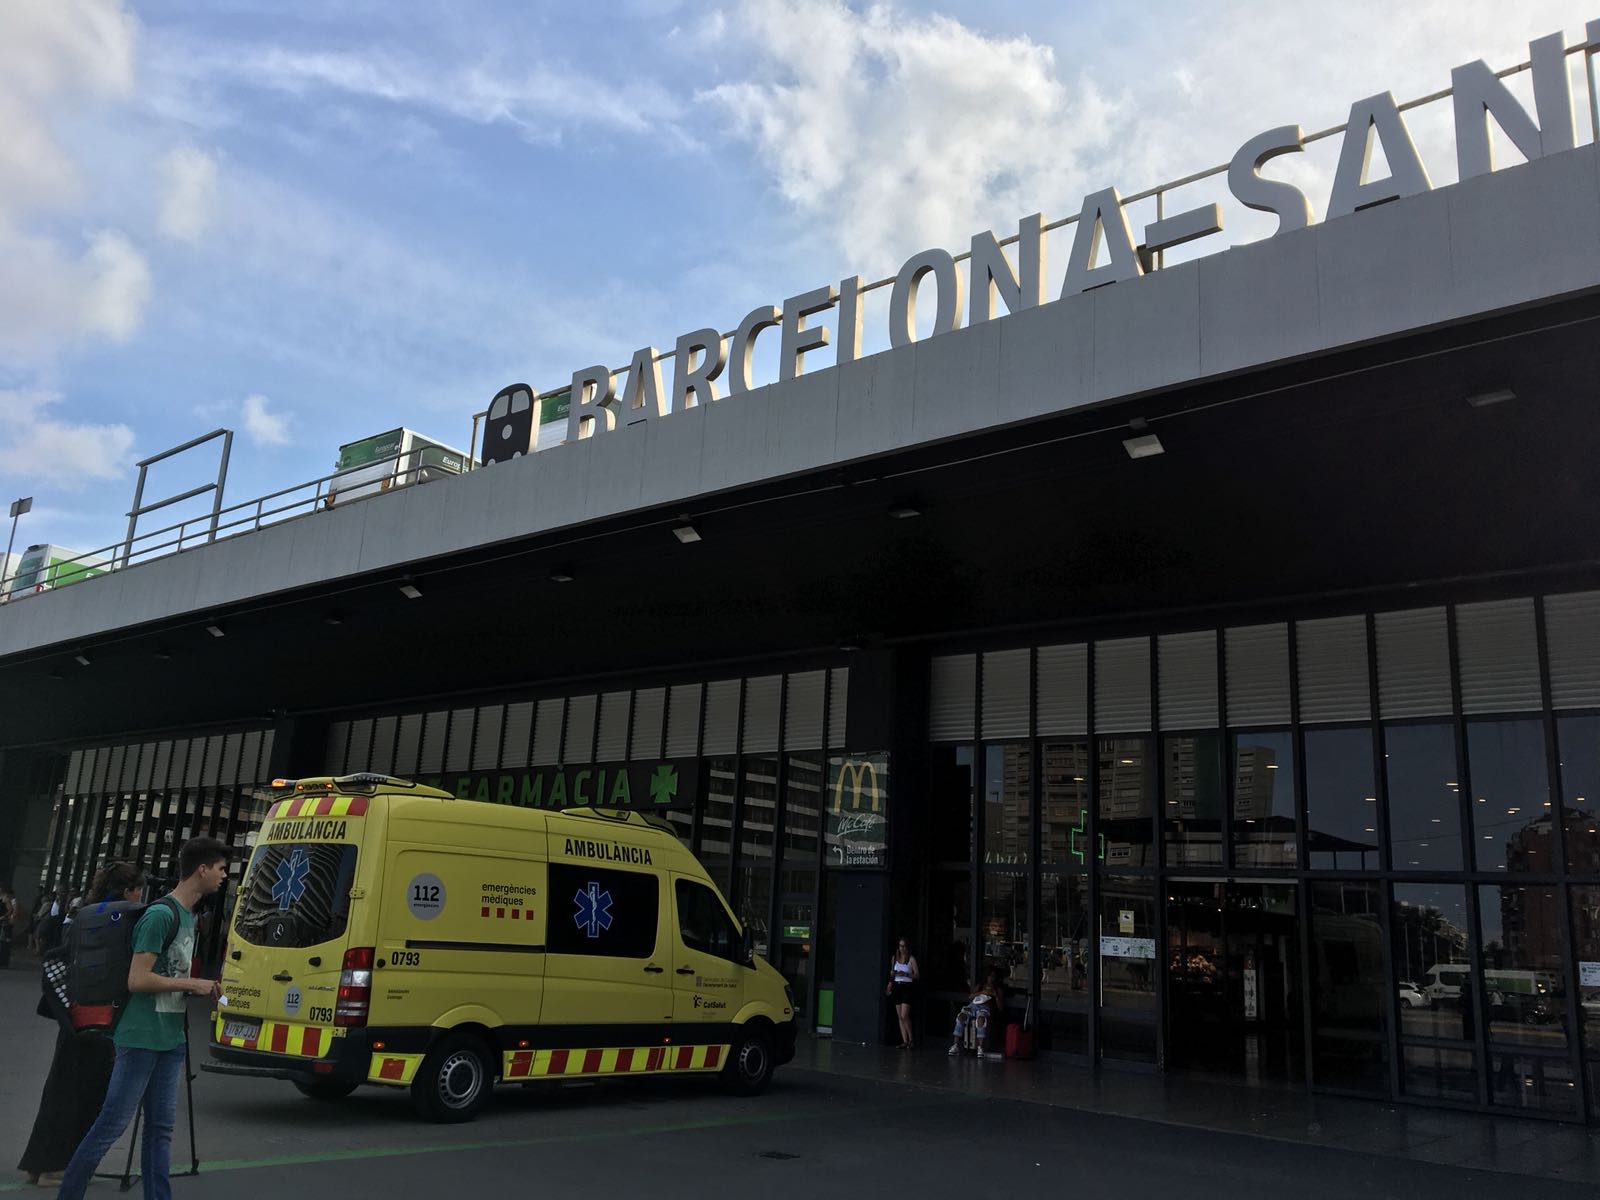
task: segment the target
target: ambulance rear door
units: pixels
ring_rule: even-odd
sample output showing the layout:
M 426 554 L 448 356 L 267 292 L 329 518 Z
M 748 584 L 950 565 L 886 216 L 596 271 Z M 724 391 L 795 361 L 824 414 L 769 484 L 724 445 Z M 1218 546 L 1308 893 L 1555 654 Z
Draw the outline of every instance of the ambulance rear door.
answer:
M 299 798 L 278 804 L 263 829 L 241 883 L 221 985 L 227 1003 L 219 1005 L 217 1039 L 225 1044 L 306 1058 L 325 1057 L 335 1036 L 337 998 L 350 937 L 354 895 L 360 893 L 358 874 L 363 869 L 362 846 L 368 798 L 330 795 Z

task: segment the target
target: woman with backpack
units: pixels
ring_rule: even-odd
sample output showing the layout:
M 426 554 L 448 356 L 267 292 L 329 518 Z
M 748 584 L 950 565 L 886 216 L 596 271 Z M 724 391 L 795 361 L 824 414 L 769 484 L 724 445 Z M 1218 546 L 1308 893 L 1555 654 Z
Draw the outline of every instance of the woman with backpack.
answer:
M 39 1014 L 57 1020 L 60 1028 L 32 1134 L 18 1166 L 33 1184 L 56 1185 L 84 1134 L 94 1122 L 104 1102 L 115 1054 L 108 1026 L 93 1024 L 80 1026 L 66 1003 L 63 986 L 50 986 L 51 964 L 46 962 L 46 993 L 39 1003 Z M 96 876 L 89 893 L 92 903 L 142 900 L 146 881 L 143 871 L 125 862 L 106 865 Z

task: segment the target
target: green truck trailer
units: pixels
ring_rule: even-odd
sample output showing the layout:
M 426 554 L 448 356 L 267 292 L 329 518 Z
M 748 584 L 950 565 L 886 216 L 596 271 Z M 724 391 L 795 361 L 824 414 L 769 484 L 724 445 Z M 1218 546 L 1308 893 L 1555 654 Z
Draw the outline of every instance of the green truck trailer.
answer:
M 22 553 L 15 577 L 8 582 L 3 594 L 8 598 L 47 590 L 104 574 L 111 569 L 109 560 L 101 555 L 85 554 L 54 544 L 29 545 Z
M 405 428 L 398 428 L 340 446 L 337 474 L 328 486 L 325 502 L 328 506 L 377 495 L 396 488 L 462 473 L 467 465 L 466 456 L 460 452 Z

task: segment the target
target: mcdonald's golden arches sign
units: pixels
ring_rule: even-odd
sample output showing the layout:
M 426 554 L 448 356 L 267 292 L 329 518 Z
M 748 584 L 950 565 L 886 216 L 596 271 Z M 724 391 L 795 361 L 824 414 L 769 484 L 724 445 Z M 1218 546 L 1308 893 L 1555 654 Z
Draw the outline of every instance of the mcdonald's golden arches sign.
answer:
M 889 756 L 885 751 L 829 758 L 825 830 L 826 860 L 829 866 L 851 868 L 886 868 L 888 864 L 888 847 L 890 779 Z

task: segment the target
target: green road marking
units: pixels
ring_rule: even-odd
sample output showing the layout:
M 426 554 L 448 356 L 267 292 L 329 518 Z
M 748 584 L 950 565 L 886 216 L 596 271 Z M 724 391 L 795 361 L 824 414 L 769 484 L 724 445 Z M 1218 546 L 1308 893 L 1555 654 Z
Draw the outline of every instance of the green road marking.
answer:
M 227 1159 L 202 1161 L 200 1174 L 320 1163 L 547 1145 L 614 1139 L 621 1135 L 618 1130 L 433 1145 L 356 1148 L 255 1159 Z M 626 1136 L 681 1133 L 829 1117 L 846 1117 L 891 1111 L 898 1112 L 970 1102 L 973 1097 L 958 1093 L 907 1104 L 834 1108 L 809 1114 L 785 1112 L 673 1122 L 655 1126 L 629 1127 Z M 32 1190 L 25 1180 L 0 1184 L 0 1192 Z

